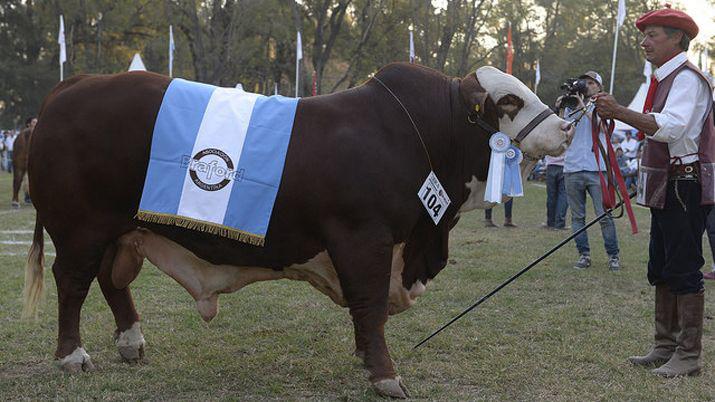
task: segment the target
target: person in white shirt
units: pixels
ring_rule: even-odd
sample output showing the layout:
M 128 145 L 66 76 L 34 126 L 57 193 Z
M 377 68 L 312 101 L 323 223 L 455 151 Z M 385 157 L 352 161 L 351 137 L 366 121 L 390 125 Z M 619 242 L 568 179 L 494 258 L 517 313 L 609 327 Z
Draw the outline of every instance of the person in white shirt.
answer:
M 639 142 L 635 139 L 630 131 L 626 131 L 625 138 L 620 144 L 620 148 L 624 151 L 624 155 L 628 158 L 631 159 L 635 158 L 638 150 Z
M 4 142 L 5 154 L 5 160 L 4 158 L 5 165 L 5 169 L 8 173 L 12 173 L 12 167 L 13 151 L 14 147 L 13 147 L 16 136 L 13 130 L 5 132 Z
M 701 370 L 702 338 L 704 299 L 702 240 L 706 220 L 715 198 L 710 180 L 715 153 L 715 128 L 713 124 L 711 88 L 707 80 L 687 58 L 688 42 L 698 34 L 698 28 L 692 18 L 682 11 L 667 8 L 646 13 L 635 24 L 645 35 L 641 43 L 647 59 L 656 67 L 644 108 L 644 113 L 638 113 L 621 106 L 609 94 L 598 94 L 597 111 L 603 118 L 615 118 L 641 130 L 645 135 L 645 148 L 640 162 L 638 202 L 651 208 L 651 221 L 648 270 L 648 281 L 655 286 L 655 337 L 653 346 L 647 355 L 629 357 L 631 364 L 642 366 L 666 363 L 652 371 L 658 375 L 669 377 L 698 374 Z

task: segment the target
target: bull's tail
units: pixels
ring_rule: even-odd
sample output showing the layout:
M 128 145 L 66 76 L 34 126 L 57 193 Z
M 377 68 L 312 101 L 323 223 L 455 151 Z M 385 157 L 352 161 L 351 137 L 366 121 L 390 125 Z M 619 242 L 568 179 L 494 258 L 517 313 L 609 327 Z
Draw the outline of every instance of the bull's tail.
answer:
M 44 238 L 43 227 L 37 216 L 36 219 L 32 244 L 29 250 L 25 271 L 25 279 L 23 297 L 23 305 L 22 318 L 25 319 L 32 317 L 37 319 L 38 307 L 42 299 L 43 293 L 44 259 Z

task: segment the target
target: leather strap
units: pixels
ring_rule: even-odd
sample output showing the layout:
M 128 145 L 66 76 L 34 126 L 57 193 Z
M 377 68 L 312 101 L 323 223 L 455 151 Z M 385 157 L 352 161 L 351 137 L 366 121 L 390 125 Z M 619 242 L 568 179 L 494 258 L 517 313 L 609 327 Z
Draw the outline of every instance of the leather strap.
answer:
M 517 135 L 514 139 L 518 144 L 537 126 L 544 120 L 552 114 L 554 114 L 553 110 L 552 111 L 549 107 L 538 115 L 523 128 Z

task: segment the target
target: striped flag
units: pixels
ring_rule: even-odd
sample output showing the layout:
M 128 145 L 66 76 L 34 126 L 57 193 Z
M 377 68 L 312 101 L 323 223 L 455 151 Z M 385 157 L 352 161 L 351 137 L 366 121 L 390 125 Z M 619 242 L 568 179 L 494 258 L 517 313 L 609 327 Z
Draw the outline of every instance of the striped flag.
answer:
M 154 126 L 149 163 L 137 216 L 140 220 L 191 228 L 257 245 L 263 245 L 281 180 L 295 115 L 299 99 L 276 96 L 268 97 L 232 88 L 222 88 L 176 78 L 170 83 L 164 95 Z

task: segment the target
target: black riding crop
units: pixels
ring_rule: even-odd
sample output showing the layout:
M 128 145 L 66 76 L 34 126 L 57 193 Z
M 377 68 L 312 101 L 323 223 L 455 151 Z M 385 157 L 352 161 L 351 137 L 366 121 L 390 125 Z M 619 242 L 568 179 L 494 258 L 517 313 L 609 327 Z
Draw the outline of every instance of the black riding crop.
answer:
M 604 212 L 568 237 L 563 240 L 543 255 L 535 260 L 489 293 L 481 298 L 475 303 L 428 336 L 413 347 L 415 349 L 422 345 L 452 324 L 495 294 L 546 258 L 570 241 L 609 214 L 614 210 L 622 206 L 625 201 L 622 199 L 618 204 Z M 628 199 L 633 198 L 637 193 L 633 192 L 628 195 Z

